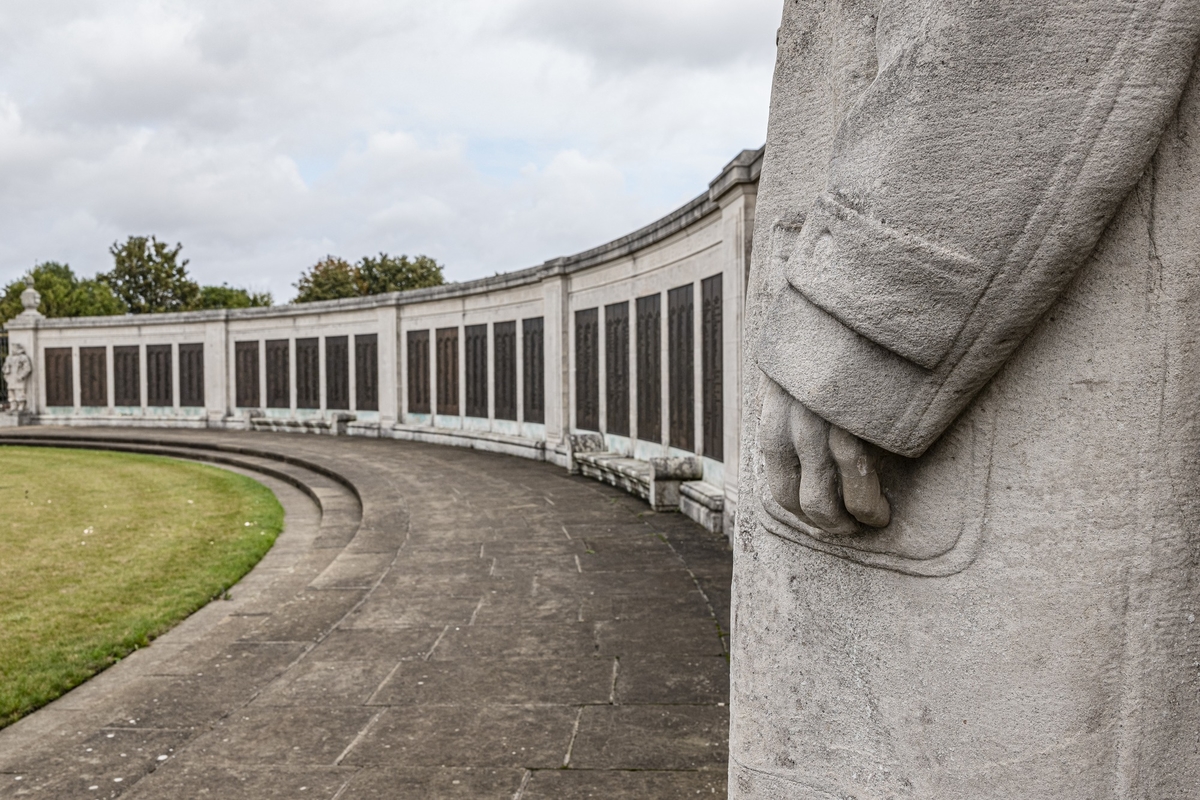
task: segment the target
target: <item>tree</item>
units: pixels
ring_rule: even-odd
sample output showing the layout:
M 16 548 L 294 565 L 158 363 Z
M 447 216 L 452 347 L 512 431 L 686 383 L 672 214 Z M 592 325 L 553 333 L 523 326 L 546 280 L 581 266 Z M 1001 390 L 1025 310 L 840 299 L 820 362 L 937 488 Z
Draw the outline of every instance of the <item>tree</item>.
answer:
M 421 255 L 411 259 L 405 255 L 395 257 L 381 252 L 378 257 L 364 257 L 355 266 L 336 256 L 328 256 L 303 273 L 296 285 L 298 295 L 294 302 L 301 303 L 380 294 L 441 285 L 445 282 L 441 265 L 431 258 Z
M 188 277 L 186 267 L 188 260 L 178 258 L 183 245 L 178 244 L 173 248 L 153 237 L 130 236 L 124 244 L 114 243 L 110 249 L 115 263 L 112 271 L 98 275 L 97 279 L 107 284 L 118 298 L 135 314 L 184 311 L 195 307 L 200 297 L 200 286 Z
M 71 317 L 120 315 L 126 312 L 126 307 L 106 284 L 94 279 L 79 279 L 69 265 L 52 262 L 45 262 L 33 268 L 34 288 L 41 294 L 41 302 L 38 310 L 48 317 Z M 26 287 L 25 279 L 21 278 L 6 285 L 0 298 L 0 325 L 24 311 L 19 297 Z
M 364 295 L 371 295 L 436 286 L 444 284 L 442 266 L 433 259 L 423 255 L 418 255 L 411 261 L 407 255 L 396 257 L 381 252 L 378 258 L 365 257 L 358 263 L 359 282 Z
M 178 258 L 182 245 L 171 248 L 151 237 L 131 237 L 122 245 L 114 244 L 110 250 L 116 263 L 112 272 L 99 274 L 93 279 L 79 279 L 68 265 L 51 262 L 41 263 L 32 270 L 35 288 L 41 295 L 39 311 L 48 317 L 70 317 L 115 315 L 129 312 L 142 313 L 270 306 L 274 300 L 269 292 L 256 292 L 223 284 L 219 286 L 200 286 L 191 280 L 186 270 L 187 261 Z M 6 285 L 0 293 L 0 325 L 23 311 L 20 296 L 27 286 L 23 277 Z
M 308 270 L 301 274 L 299 281 L 295 285 L 299 291 L 295 302 L 299 303 L 355 297 L 362 294 L 358 278 L 358 269 L 343 259 L 330 255 L 320 261 Z
M 219 286 L 205 286 L 201 287 L 198 299 L 193 308 L 198 310 L 219 309 L 229 309 L 259 307 L 268 307 L 274 304 L 272 296 L 269 292 L 252 292 L 247 289 L 231 287 L 226 283 Z
M 61 316 L 97 316 L 120 315 L 127 313 L 127 307 L 112 291 L 108 285 L 96 279 L 80 279 L 73 294 L 69 312 Z

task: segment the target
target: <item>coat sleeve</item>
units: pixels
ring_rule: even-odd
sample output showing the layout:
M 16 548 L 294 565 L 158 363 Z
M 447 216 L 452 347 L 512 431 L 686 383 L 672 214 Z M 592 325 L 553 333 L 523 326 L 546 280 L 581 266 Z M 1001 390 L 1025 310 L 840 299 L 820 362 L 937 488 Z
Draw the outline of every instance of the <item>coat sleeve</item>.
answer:
M 848 110 L 837 131 L 825 191 L 810 207 L 798 240 L 786 258 L 787 286 L 771 302 L 756 355 L 761 369 L 807 407 L 858 436 L 899 454 L 917 457 L 929 447 L 1009 357 L 1088 257 L 1120 204 L 1144 171 L 1191 75 L 1200 31 L 1200 0 L 992 0 L 984 4 L 945 0 L 904 0 L 886 5 L 877 22 L 878 73 Z

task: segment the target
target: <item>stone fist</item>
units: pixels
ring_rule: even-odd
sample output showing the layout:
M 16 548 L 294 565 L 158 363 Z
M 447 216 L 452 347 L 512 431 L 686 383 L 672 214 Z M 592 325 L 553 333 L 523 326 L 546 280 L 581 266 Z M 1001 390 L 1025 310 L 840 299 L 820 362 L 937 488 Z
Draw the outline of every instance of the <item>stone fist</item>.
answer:
M 859 533 L 861 524 L 877 528 L 886 526 L 890 520 L 890 505 L 882 493 L 877 471 L 879 452 L 874 446 L 817 416 L 772 381 L 769 380 L 759 425 L 759 443 L 765 462 L 765 476 L 771 494 L 779 505 L 799 518 L 828 533 L 842 535 Z

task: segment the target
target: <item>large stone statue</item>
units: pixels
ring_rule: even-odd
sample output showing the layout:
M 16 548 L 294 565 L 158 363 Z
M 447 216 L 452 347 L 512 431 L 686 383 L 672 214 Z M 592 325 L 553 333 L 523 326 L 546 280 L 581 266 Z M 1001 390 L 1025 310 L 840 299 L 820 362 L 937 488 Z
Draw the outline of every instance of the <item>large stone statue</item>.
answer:
M 2 372 L 7 388 L 7 409 L 10 414 L 19 414 L 27 410 L 27 383 L 33 371 L 32 361 L 21 344 L 14 344 L 3 365 Z
M 1193 69 L 1200 32 L 1200 0 L 991 0 L 985 3 L 944 0 L 788 0 L 784 14 L 757 220 L 748 317 L 749 376 L 735 566 L 730 792 L 733 798 L 1087 799 L 1200 797 L 1200 170 L 1200 83 Z

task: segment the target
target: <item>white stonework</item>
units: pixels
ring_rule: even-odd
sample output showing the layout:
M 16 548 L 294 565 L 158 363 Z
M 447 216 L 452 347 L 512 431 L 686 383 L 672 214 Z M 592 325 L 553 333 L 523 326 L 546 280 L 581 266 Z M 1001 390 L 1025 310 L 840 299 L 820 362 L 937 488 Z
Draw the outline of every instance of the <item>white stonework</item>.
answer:
M 861 4 L 796 0 L 784 12 L 748 304 L 745 442 L 733 588 L 730 796 L 739 800 L 950 799 L 1162 800 L 1200 797 L 1200 597 L 1197 546 L 1200 356 L 1200 79 L 1193 66 L 1200 30 L 1200 2 L 1168 0 Z
M 14 343 L 11 348 L 3 363 L 2 372 L 7 389 L 6 410 L 10 415 L 19 415 L 28 412 L 27 391 L 27 386 L 29 379 L 33 372 L 33 364 L 23 345 L 19 343 Z
M 328 408 L 325 383 L 327 337 L 378 335 L 379 411 L 358 409 L 354 357 L 350 358 L 351 419 L 340 425 L 349 434 L 451 444 L 567 464 L 567 438 L 574 430 L 574 312 L 662 292 L 662 441 L 648 442 L 624 436 L 606 436 L 610 449 L 645 460 L 661 456 L 699 455 L 706 484 L 724 492 L 724 517 L 716 522 L 709 508 L 703 517 L 708 526 L 730 525 L 736 506 L 741 370 L 741 317 L 762 151 L 744 151 L 715 179 L 706 193 L 656 223 L 603 246 L 533 268 L 476 281 L 390 295 L 259 309 L 76 319 L 47 319 L 27 312 L 7 324 L 11 343 L 23 345 L 40 366 L 50 348 L 71 348 L 73 403 L 49 407 L 45 369 L 35 369 L 28 402 L 38 424 L 69 425 L 212 427 L 337 432 L 333 417 L 344 412 Z M 667 290 L 691 283 L 696 300 L 694 348 L 696 447 L 703 442 L 700 281 L 719 274 L 723 281 L 723 456 L 720 460 L 667 447 Z M 517 421 L 496 419 L 494 323 L 516 322 L 519 343 L 523 319 L 543 318 L 545 410 L 543 423 L 524 420 L 522 347 L 518 344 Z M 430 331 L 432 400 L 437 408 L 435 330 L 458 327 L 458 413 L 452 416 L 409 411 L 407 338 L 410 331 Z M 489 413 L 484 417 L 465 417 L 466 368 L 464 327 L 488 325 Z M 319 338 L 321 389 L 318 409 L 297 409 L 296 339 Z M 288 340 L 291 377 L 290 408 L 267 408 L 267 341 Z M 172 346 L 173 381 L 172 406 L 156 407 L 148 405 L 147 346 Z M 82 405 L 80 348 L 106 347 L 107 397 L 102 405 Z M 180 345 L 204 347 L 204 403 L 195 407 L 180 406 Z M 138 347 L 141 397 L 136 405 L 116 405 L 114 347 Z M 259 396 L 252 406 L 237 405 L 235 350 L 238 342 L 258 342 Z M 636 343 L 631 331 L 631 421 L 636 424 Z M 604 353 L 601 349 L 601 421 L 605 419 Z

